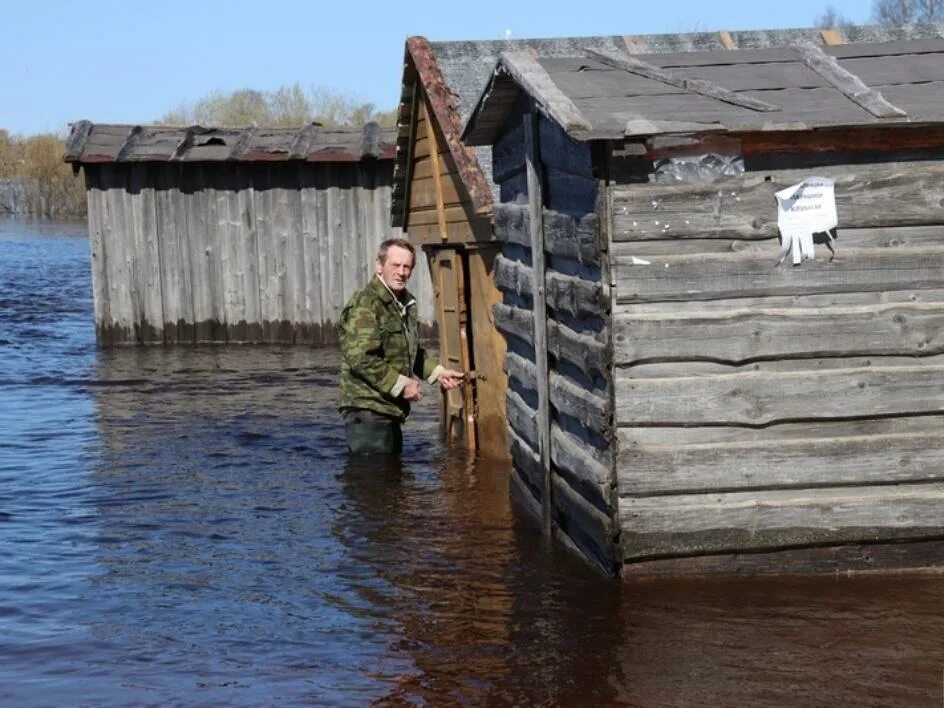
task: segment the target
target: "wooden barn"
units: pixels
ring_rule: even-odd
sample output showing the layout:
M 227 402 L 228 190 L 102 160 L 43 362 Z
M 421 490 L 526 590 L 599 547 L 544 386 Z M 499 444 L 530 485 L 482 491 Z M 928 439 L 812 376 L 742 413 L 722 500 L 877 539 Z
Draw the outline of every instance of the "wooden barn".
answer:
M 858 27 L 824 30 L 810 28 L 676 34 L 437 42 L 414 36 L 406 41 L 392 204 L 392 223 L 428 253 L 436 299 L 435 307 L 443 358 L 454 366 L 475 372 L 464 387 L 447 396 L 446 423 L 453 439 L 464 439 L 466 445 L 488 455 L 504 455 L 508 448 L 504 403 L 507 380 L 504 372 L 505 346 L 503 339 L 495 336 L 491 307 L 502 299 L 494 281 L 496 259 L 502 248 L 493 224 L 492 203 L 507 200 L 508 185 L 501 186 L 492 179 L 490 149 L 464 145 L 460 138 L 461 128 L 468 118 L 502 51 L 527 51 L 546 58 L 580 55 L 585 48 L 634 53 L 752 50 L 806 40 L 825 45 L 941 35 L 941 26 L 928 25 L 905 28 Z
M 246 342 L 322 344 L 336 342 L 335 324 L 347 299 L 371 276 L 377 247 L 383 239 L 402 234 L 389 225 L 395 134 L 372 123 L 361 129 L 325 128 L 313 123 L 300 129 L 170 127 L 93 124 L 84 120 L 73 125 L 65 159 L 85 172 L 92 257 L 96 329 L 100 344 Z M 412 286 L 428 336 L 434 331 L 431 288 L 425 259 L 420 258 Z
M 516 490 L 564 541 L 606 569 L 626 575 L 660 573 L 829 571 L 944 564 L 944 401 L 944 39 L 829 46 L 802 41 L 790 47 L 749 50 L 643 54 L 591 46 L 568 57 L 503 52 L 465 128 L 464 141 L 471 146 L 491 146 L 491 170 L 501 198 L 492 206 L 501 254 L 494 259 L 494 280 L 503 293 L 493 318 L 507 341 L 507 406 Z M 780 253 L 787 238 L 803 242 L 797 261 Z M 818 212 L 801 223 L 793 220 L 804 208 Z

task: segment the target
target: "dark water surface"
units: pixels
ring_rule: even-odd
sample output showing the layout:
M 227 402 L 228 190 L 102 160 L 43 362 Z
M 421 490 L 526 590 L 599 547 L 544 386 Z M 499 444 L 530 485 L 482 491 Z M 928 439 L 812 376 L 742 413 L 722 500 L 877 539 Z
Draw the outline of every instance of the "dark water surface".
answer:
M 438 441 L 434 396 L 429 396 L 408 425 L 402 465 L 349 464 L 344 453 L 343 432 L 334 408 L 338 354 L 330 349 L 259 347 L 97 350 L 94 341 L 88 249 L 83 226 L 0 220 L 0 705 L 45 705 L 494 704 L 692 706 L 941 706 L 944 665 L 944 576 L 608 582 L 560 549 L 548 548 L 535 525 L 517 515 L 509 501 L 505 466 L 445 450 Z

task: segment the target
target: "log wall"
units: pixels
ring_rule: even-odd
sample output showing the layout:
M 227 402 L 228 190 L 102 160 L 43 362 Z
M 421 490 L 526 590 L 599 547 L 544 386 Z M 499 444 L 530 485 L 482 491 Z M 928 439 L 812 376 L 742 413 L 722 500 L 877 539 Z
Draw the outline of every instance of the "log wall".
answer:
M 764 171 L 710 186 L 639 184 L 611 187 L 611 265 L 614 285 L 613 344 L 617 462 L 622 554 L 625 562 L 719 554 L 780 552 L 784 549 L 937 538 L 944 535 L 944 210 L 944 163 L 924 162 L 818 166 L 805 170 Z M 819 245 L 815 261 L 776 267 L 779 249 L 774 192 L 811 175 L 835 176 L 839 225 L 835 257 Z
M 600 193 L 592 172 L 589 146 L 575 143 L 554 125 L 542 119 L 538 122 L 536 164 L 543 200 L 540 217 L 543 259 L 532 252 L 534 207 L 529 205 L 524 122 L 519 120 L 493 148 L 493 175 L 502 197 L 494 212 L 494 229 L 504 248 L 495 265 L 494 279 L 504 298 L 494 309 L 495 324 L 507 340 L 506 369 L 509 381 L 506 403 L 514 468 L 513 487 L 535 513 L 549 502 L 551 522 L 561 539 L 610 572 L 616 568 L 615 482 L 611 449 L 612 391 L 609 333 L 609 290 L 604 273 L 608 265 L 600 242 L 605 242 L 596 212 Z M 548 368 L 542 372 L 537 347 L 546 348 Z M 549 397 L 549 419 L 542 419 L 541 396 Z M 547 444 L 549 472 L 543 467 L 541 445 Z M 546 313 L 535 311 L 540 287 L 540 300 L 546 300 Z M 535 272 L 534 263 L 544 261 L 544 272 Z M 546 326 L 537 326 L 540 317 Z
M 391 167 L 387 161 L 345 165 L 320 163 L 216 164 L 154 163 L 85 165 L 97 335 L 102 344 L 149 343 L 262 342 L 322 344 L 336 342 L 336 324 L 345 301 L 372 276 L 376 249 L 384 239 L 401 235 L 389 226 Z M 431 286 L 425 259 L 419 254 L 410 288 L 418 300 L 420 316 L 428 332 L 434 320 Z

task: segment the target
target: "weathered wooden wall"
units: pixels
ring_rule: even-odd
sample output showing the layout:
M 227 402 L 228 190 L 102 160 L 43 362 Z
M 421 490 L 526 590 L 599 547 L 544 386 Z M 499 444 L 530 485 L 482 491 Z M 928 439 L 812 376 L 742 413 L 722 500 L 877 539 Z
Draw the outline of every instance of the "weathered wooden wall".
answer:
M 599 191 L 591 169 L 589 146 L 576 144 L 554 125 L 541 118 L 535 132 L 523 126 L 530 118 L 526 113 L 493 148 L 493 174 L 502 196 L 495 208 L 495 232 L 504 245 L 495 270 L 495 282 L 503 293 L 503 302 L 494 306 L 495 324 L 507 339 L 507 409 L 514 466 L 513 481 L 521 497 L 537 514 L 549 500 L 551 521 L 563 538 L 607 570 L 615 569 L 615 483 L 611 453 L 611 411 L 612 391 L 609 337 L 609 299 L 599 220 L 596 214 Z M 543 259 L 532 251 L 532 220 L 526 163 L 527 131 L 536 133 L 538 147 L 535 162 L 543 195 L 538 236 L 543 242 Z M 542 461 L 542 432 L 547 439 L 549 474 Z M 548 370 L 541 371 L 539 347 L 546 347 Z M 542 418 L 542 396 L 549 397 L 548 419 Z M 546 300 L 546 313 L 535 307 L 535 301 Z M 545 270 L 535 273 L 534 263 L 544 261 Z
M 806 170 L 767 170 L 709 186 L 638 184 L 611 187 L 611 265 L 614 282 L 613 335 L 621 545 L 625 561 L 752 552 L 762 566 L 764 554 L 782 549 L 941 537 L 944 525 L 944 164 L 936 161 L 849 165 L 834 157 Z M 776 267 L 779 249 L 774 192 L 812 174 L 835 177 L 839 227 L 835 258 L 821 245 L 814 262 Z
M 85 165 L 92 257 L 96 327 L 99 341 L 106 344 L 234 342 L 335 343 L 337 322 L 345 301 L 372 276 L 376 249 L 384 239 L 402 234 L 389 226 L 391 167 L 390 161 L 362 162 L 354 165 L 286 162 L 266 164 L 192 164 L 150 163 Z M 419 254 L 411 286 L 428 332 L 434 320 L 431 287 L 425 258 Z
M 429 255 L 442 359 L 456 368 L 475 371 L 476 378 L 469 378 L 464 385 L 445 394 L 444 421 L 448 438 L 464 438 L 468 446 L 490 456 L 507 458 L 506 418 L 504 410 L 506 379 L 503 369 L 505 355 L 504 342 L 495 334 L 490 315 L 492 306 L 501 297 L 494 283 L 495 262 L 501 246 L 494 241 L 489 214 L 476 214 L 444 135 L 422 87 L 417 87 L 413 102 L 411 133 L 406 148 L 409 152 L 410 176 L 407 188 L 407 234 L 411 242 L 421 246 Z

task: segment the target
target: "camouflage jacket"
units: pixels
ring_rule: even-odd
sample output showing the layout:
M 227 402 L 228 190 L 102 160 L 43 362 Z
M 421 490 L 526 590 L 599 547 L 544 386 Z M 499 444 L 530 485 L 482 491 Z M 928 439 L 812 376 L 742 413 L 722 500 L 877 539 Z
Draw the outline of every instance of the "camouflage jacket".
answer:
M 391 395 L 400 375 L 430 378 L 439 363 L 430 359 L 418 342 L 418 320 L 415 299 L 407 291 L 404 305 L 389 291 L 379 276 L 374 276 L 368 284 L 352 296 L 342 312 L 339 325 L 339 334 L 343 357 L 341 369 L 339 409 L 367 409 L 403 420 L 409 415 L 410 405 L 402 396 Z

